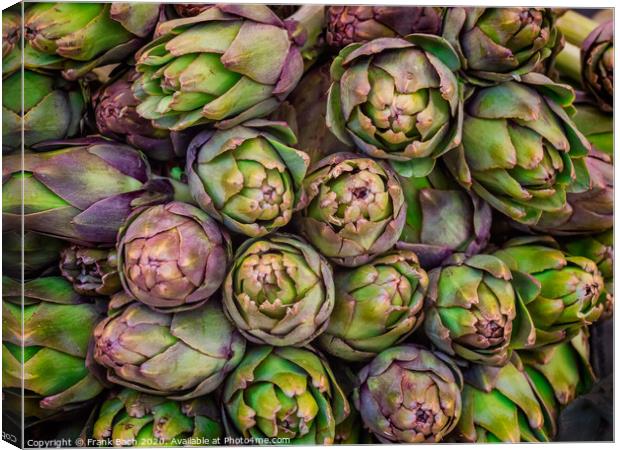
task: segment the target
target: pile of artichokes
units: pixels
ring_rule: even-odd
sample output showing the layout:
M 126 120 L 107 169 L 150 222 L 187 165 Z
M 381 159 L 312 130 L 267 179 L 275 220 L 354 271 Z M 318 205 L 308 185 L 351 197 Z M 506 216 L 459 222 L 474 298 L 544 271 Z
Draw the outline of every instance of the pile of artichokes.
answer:
M 564 439 L 575 408 L 609 388 L 605 360 L 611 356 L 610 329 L 613 312 L 613 25 L 608 12 L 523 8 L 120 3 L 42 3 L 19 3 L 2 13 L 3 259 L 3 432 L 42 440 L 69 437 L 73 446 L 145 446 L 471 442 L 542 442 Z M 611 440 L 612 417 L 586 416 L 583 424 L 597 424 L 596 439 Z

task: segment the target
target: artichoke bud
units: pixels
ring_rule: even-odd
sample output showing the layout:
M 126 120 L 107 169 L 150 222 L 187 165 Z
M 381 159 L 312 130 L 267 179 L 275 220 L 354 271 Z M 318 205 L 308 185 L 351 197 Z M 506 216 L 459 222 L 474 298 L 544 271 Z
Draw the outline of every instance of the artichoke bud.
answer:
M 3 58 L 7 57 L 19 42 L 21 38 L 21 32 L 22 22 L 20 12 L 6 10 L 2 12 L 2 54 Z
M 611 20 L 600 25 L 589 34 L 582 44 L 581 51 L 581 67 L 583 84 L 588 92 L 594 99 L 601 110 L 607 113 L 613 112 L 613 84 L 614 62 L 614 28 L 613 21 Z
M 118 273 L 116 251 L 103 249 L 90 248 L 73 245 L 66 248 L 60 253 L 60 269 L 63 276 L 72 283 L 75 291 L 83 295 L 91 296 L 102 295 L 111 295 L 122 289 L 120 279 Z

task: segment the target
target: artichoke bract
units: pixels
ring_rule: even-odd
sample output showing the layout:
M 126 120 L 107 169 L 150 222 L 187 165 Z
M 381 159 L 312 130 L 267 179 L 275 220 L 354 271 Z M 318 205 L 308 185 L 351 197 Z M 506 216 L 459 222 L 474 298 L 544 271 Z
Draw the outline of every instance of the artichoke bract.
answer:
M 26 9 L 24 20 L 24 40 L 37 51 L 66 59 L 63 65 L 63 76 L 68 79 L 77 79 L 96 67 L 119 62 L 133 54 L 142 45 L 142 39 L 147 38 L 153 30 L 159 17 L 159 3 L 87 3 L 45 2 L 35 4 Z
M 27 70 L 17 72 L 2 81 L 3 94 L 2 103 L 2 127 L 3 153 L 9 153 L 22 148 L 22 143 L 26 147 L 48 140 L 69 138 L 77 135 L 80 129 L 80 124 L 85 108 L 83 95 L 79 86 L 66 81 L 60 78 Z
M 428 7 L 366 6 L 344 6 L 340 5 L 328 7 L 326 26 L 326 40 L 330 46 L 338 49 L 355 42 L 364 42 L 383 37 L 403 37 L 413 33 L 440 34 L 442 8 Z
M 451 7 L 445 12 L 442 35 L 456 50 L 461 61 L 461 74 L 468 83 L 486 85 L 513 80 L 534 70 L 539 64 L 552 55 L 556 42 L 559 38 L 557 29 L 554 25 L 554 17 L 551 9 L 539 8 L 515 8 Z
M 203 446 L 213 444 L 219 438 L 223 437 L 223 426 L 219 409 L 211 397 L 205 396 L 182 402 L 145 394 L 128 388 L 108 394 L 108 398 L 102 403 L 89 436 L 101 442 L 100 446 L 112 446 L 116 447 L 129 446 L 143 447 L 156 446 L 186 446 L 188 440 L 196 440 L 194 445 Z
M 96 361 L 107 369 L 107 378 L 110 382 L 150 394 L 164 396 L 174 400 L 188 400 L 214 391 L 240 362 L 245 351 L 245 340 L 226 318 L 217 302 L 210 302 L 194 310 L 165 314 L 154 311 L 121 293 L 114 296 L 110 304 L 111 314 L 97 325 L 93 333 L 95 342 L 93 355 Z
M 203 210 L 233 231 L 252 237 L 263 236 L 287 224 L 291 220 L 293 213 L 299 206 L 302 196 L 302 184 L 309 162 L 308 155 L 290 146 L 296 144 L 296 137 L 285 123 L 257 119 L 227 130 L 205 131 L 195 137 L 188 148 L 186 172 L 193 199 Z
M 458 184 L 451 180 L 443 170 L 438 165 L 427 177 L 399 177 L 407 207 L 406 222 L 397 246 L 415 252 L 422 266 L 427 269 L 438 266 L 444 259 L 456 252 L 462 252 L 470 255 L 479 253 L 489 242 L 492 220 L 492 212 L 490 206 L 473 192 L 463 190 Z
M 119 232 L 117 247 L 120 276 L 125 291 L 141 302 L 159 312 L 173 312 L 196 308 L 206 303 L 223 282 L 231 257 L 231 246 L 227 234 L 203 211 L 191 205 L 180 202 L 171 202 L 164 205 L 158 205 L 136 210 L 127 220 Z
M 91 248 L 72 245 L 63 249 L 60 253 L 60 262 L 59 264 L 61 273 L 67 280 L 73 284 L 74 290 L 80 294 L 89 296 L 104 295 L 111 295 L 122 289 L 117 267 L 118 267 L 117 259 L 115 250 Z
M 216 123 L 219 128 L 229 128 L 251 119 L 264 117 L 276 109 L 279 103 L 292 91 L 303 74 L 304 62 L 300 49 L 304 38 L 293 33 L 295 26 L 290 22 L 283 21 L 265 5 L 218 5 L 213 6 L 197 16 L 173 20 L 160 24 L 157 29 L 161 36 L 141 49 L 137 56 L 137 69 L 142 75 L 134 82 L 134 94 L 142 101 L 137 110 L 142 117 L 152 120 L 157 127 L 179 130 L 203 123 Z
M 246 438 L 252 438 L 255 444 L 269 444 L 269 439 L 276 438 L 290 439 L 286 444 L 317 445 L 325 445 L 334 443 L 336 426 L 344 421 L 350 412 L 350 407 L 328 364 L 312 351 L 302 348 L 284 347 L 280 348 L 261 346 L 249 351 L 237 368 L 227 379 L 222 394 L 223 407 L 225 411 L 225 424 L 229 435 L 240 435 Z
M 342 359 L 353 361 L 360 361 L 370 359 L 380 352 L 402 341 L 414 331 L 422 322 L 423 317 L 422 308 L 429 280 L 427 274 L 420 266 L 415 253 L 406 251 L 393 251 L 376 258 L 370 263 L 351 270 L 336 272 L 335 277 L 336 294 L 334 308 L 326 331 L 318 337 L 318 344 L 326 351 Z
M 523 304 L 523 317 L 530 317 L 535 330 L 536 338 L 534 347 L 541 347 L 571 338 L 584 326 L 592 323 L 599 319 L 605 306 L 600 294 L 604 288 L 604 281 L 596 265 L 592 260 L 578 256 L 567 256 L 552 238 L 533 236 L 513 239 L 505 243 L 502 248 L 492 253 L 506 263 L 512 272 L 515 288 L 519 290 Z
M 37 149 L 54 150 L 41 153 L 28 153 L 23 155 L 13 155 L 3 158 L 3 221 L 5 230 L 19 230 L 23 223 L 24 229 L 68 240 L 78 244 L 111 246 L 115 243 L 118 230 L 133 208 L 142 204 L 162 201 L 174 194 L 173 185 L 166 180 L 154 180 L 146 158 L 139 152 L 128 146 L 99 138 L 85 138 L 40 144 Z M 22 193 L 26 202 L 22 216 Z
M 613 84 L 614 62 L 614 28 L 613 19 L 600 25 L 589 34 L 587 38 L 583 41 L 581 49 L 581 60 L 582 82 L 587 91 L 592 95 L 601 109 L 608 113 L 613 112 Z
M 65 244 L 62 240 L 36 233 L 27 231 L 22 234 L 20 230 L 2 232 L 2 269 L 4 274 L 17 279 L 22 278 L 22 269 L 24 278 L 29 279 L 50 271 L 55 264 L 57 264 L 59 255 Z
M 533 343 L 533 333 L 523 336 L 513 333 L 518 304 L 517 293 L 513 287 L 511 270 L 502 260 L 494 256 L 482 254 L 468 257 L 463 254 L 455 254 L 444 262 L 442 266 L 429 272 L 430 285 L 425 308 L 426 313 L 425 328 L 426 334 L 437 348 L 451 356 L 482 364 L 500 366 L 507 363 L 510 355 L 509 346 L 519 339 L 521 348 Z
M 359 372 L 359 385 L 354 392 L 354 402 L 360 412 L 363 422 L 382 443 L 402 443 L 439 442 L 455 427 L 461 413 L 461 391 L 463 382 L 460 370 L 452 361 L 440 353 L 435 353 L 417 345 L 404 345 L 391 348 L 382 352 Z
M 585 160 L 591 145 L 577 129 L 564 109 L 569 107 L 574 98 L 574 92 L 570 86 L 554 83 L 542 74 L 531 73 L 521 77 L 522 83 L 511 81 L 494 86 L 473 90 L 466 101 L 462 145 L 445 155 L 444 159 L 453 176 L 465 187 L 472 190 L 500 212 L 523 224 L 534 225 L 539 221 L 543 212 L 552 214 L 566 208 L 566 193 L 585 192 L 590 185 Z
M 437 158 L 460 143 L 463 113 L 462 106 L 462 88 L 454 72 L 459 66 L 458 57 L 450 45 L 439 36 L 415 34 L 404 38 L 379 38 L 364 44 L 355 43 L 345 47 L 334 60 L 331 69 L 333 82 L 328 95 L 327 125 L 340 140 L 375 158 L 392 160 L 395 165 L 414 172 L 416 176 L 423 176 L 431 171 Z
M 577 127 L 592 145 L 593 148 L 608 155 L 613 159 L 614 140 L 613 135 L 614 126 L 613 119 L 613 115 L 603 113 L 598 107 L 583 101 L 578 102 L 576 101 L 574 105 L 576 110 L 575 114 L 571 118 Z
M 41 410 L 25 411 L 27 415 L 46 416 L 54 412 L 83 406 L 102 392 L 104 388 L 88 370 L 86 360 L 88 347 L 93 329 L 102 316 L 99 307 L 73 291 L 71 284 L 61 277 L 41 277 L 22 283 L 3 276 L 2 328 L 3 332 L 2 369 L 3 389 L 15 390 L 26 397 L 36 396 Z
M 298 346 L 305 345 L 325 330 L 334 305 L 334 282 L 331 268 L 325 259 L 307 243 L 294 236 L 277 233 L 264 238 L 258 238 L 246 241 L 238 249 L 232 266 L 223 285 L 223 303 L 226 314 L 245 337 L 253 342 L 279 346 Z
M 314 166 L 304 181 L 306 204 L 297 216 L 296 224 L 300 232 L 324 255 L 336 264 L 353 267 L 366 263 L 374 257 L 391 249 L 401 234 L 406 220 L 406 206 L 401 185 L 392 170 L 384 163 L 349 153 L 336 153 L 325 158 Z

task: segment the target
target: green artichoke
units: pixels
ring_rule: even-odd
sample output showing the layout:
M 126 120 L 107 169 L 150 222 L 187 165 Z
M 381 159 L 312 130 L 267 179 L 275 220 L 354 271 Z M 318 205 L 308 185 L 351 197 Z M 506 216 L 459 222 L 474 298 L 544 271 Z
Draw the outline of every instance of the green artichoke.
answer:
M 514 80 L 533 71 L 537 66 L 552 54 L 557 41 L 560 37 L 554 23 L 554 14 L 551 9 L 522 7 L 516 8 L 451 7 L 446 9 L 442 35 L 456 50 L 460 58 L 462 70 L 461 74 L 467 82 L 479 85 L 487 85 Z
M 325 259 L 307 243 L 294 236 L 285 234 L 274 234 L 264 238 L 258 238 L 246 241 L 238 248 L 233 265 L 226 278 L 223 287 L 223 303 L 226 314 L 244 336 L 253 342 L 279 346 L 298 346 L 305 345 L 325 330 L 334 305 L 334 282 L 331 268 Z
M 333 82 L 328 95 L 327 125 L 340 140 L 375 158 L 390 159 L 401 170 L 413 171 L 416 176 L 424 176 L 432 170 L 436 158 L 458 145 L 461 141 L 462 109 L 462 89 L 454 73 L 459 67 L 458 57 L 450 45 L 440 37 L 418 34 L 402 38 L 379 38 L 364 44 L 354 43 L 343 49 L 333 62 L 331 69 Z
M 568 108 L 574 98 L 574 91 L 569 86 L 554 83 L 543 75 L 536 73 L 530 73 L 521 77 L 522 83 L 510 81 L 494 86 L 473 90 L 466 101 L 462 145 L 445 155 L 445 160 L 453 176 L 465 187 L 472 190 L 500 212 L 523 224 L 534 225 L 539 221 L 543 212 L 551 214 L 561 211 L 566 207 L 566 194 L 586 191 L 590 184 L 585 158 L 591 146 L 574 125 L 563 108 Z
M 326 331 L 318 337 L 318 344 L 326 351 L 342 359 L 353 361 L 369 360 L 382 351 L 401 342 L 421 324 L 423 319 L 422 308 L 429 282 L 427 274 L 419 265 L 418 258 L 413 252 L 403 251 L 393 251 L 380 256 L 367 264 L 354 269 L 336 272 L 335 277 L 336 292 L 334 309 L 331 315 Z
M 449 258 L 439 267 L 429 272 L 430 284 L 426 304 L 425 332 L 436 347 L 443 352 L 476 363 L 498 366 L 506 365 L 510 356 L 509 345 L 519 343 L 518 347 L 525 347 L 533 344 L 534 335 L 525 328 L 523 336 L 518 332 L 516 318 L 519 303 L 518 294 L 513 287 L 511 272 L 507 264 L 497 257 L 483 254 L 468 257 L 463 254 L 456 254 Z
M 302 184 L 309 162 L 308 155 L 289 146 L 296 144 L 296 138 L 286 123 L 255 120 L 227 130 L 207 130 L 196 136 L 188 149 L 186 173 L 193 198 L 207 213 L 234 231 L 253 237 L 263 236 L 287 224 L 300 203 L 302 192 Z
M 461 414 L 461 391 L 463 384 L 461 372 L 455 364 L 441 353 L 435 353 L 415 345 L 404 345 L 391 348 L 382 352 L 359 372 L 359 385 L 354 392 L 354 402 L 360 413 L 364 423 L 382 443 L 402 443 L 439 442 L 455 427 Z
M 49 270 L 57 263 L 60 252 L 64 246 L 63 241 L 55 238 L 32 232 L 27 231 L 22 234 L 20 230 L 2 232 L 2 269 L 4 274 L 17 279 L 22 279 L 22 268 L 24 278 L 29 279 L 45 273 Z
M 98 396 L 104 388 L 89 371 L 86 364 L 87 352 L 93 329 L 101 317 L 100 308 L 73 291 L 71 284 L 61 277 L 43 277 L 22 283 L 3 276 L 2 285 L 3 294 L 2 319 L 3 336 L 2 369 L 3 389 L 14 390 L 28 399 L 37 398 L 39 408 L 26 408 L 25 415 L 43 417 L 58 411 L 79 407 Z
M 303 183 L 308 202 L 298 215 L 297 226 L 300 232 L 325 256 L 331 259 L 336 264 L 353 267 L 366 263 L 374 257 L 392 248 L 401 234 L 405 223 L 406 207 L 401 186 L 393 171 L 384 163 L 349 153 L 336 153 L 325 158 L 313 167 Z
M 164 205 L 153 206 L 136 210 L 130 215 L 119 231 L 117 247 L 120 278 L 126 292 L 153 309 L 162 312 L 176 312 L 200 307 L 207 302 L 223 282 L 231 257 L 231 245 L 227 234 L 203 211 L 191 205 L 180 202 L 171 202 Z
M 575 102 L 576 113 L 572 117 L 572 119 L 579 130 L 587 139 L 591 143 L 593 148 L 602 152 L 613 158 L 613 131 L 614 127 L 613 120 L 613 115 L 602 113 L 598 107 L 584 102 Z
M 225 425 L 229 435 L 240 435 L 245 438 L 251 438 L 254 444 L 273 443 L 272 439 L 286 439 L 278 443 L 309 445 L 325 445 L 334 443 L 336 432 L 336 426 L 344 421 L 350 412 L 348 401 L 336 381 L 328 364 L 316 354 L 308 349 L 288 347 L 277 348 L 266 346 L 259 346 L 249 351 L 235 371 L 229 376 L 223 390 L 222 400 L 225 413 Z
M 154 311 L 130 298 L 125 293 L 115 294 L 110 304 L 111 314 L 97 325 L 94 331 L 94 359 L 107 369 L 107 378 L 110 382 L 150 394 L 164 396 L 174 400 L 188 400 L 214 391 L 240 362 L 245 350 L 245 340 L 225 317 L 217 302 L 210 302 L 194 310 L 165 314 Z
M 114 250 L 91 248 L 73 245 L 63 249 L 60 253 L 60 269 L 61 273 L 68 281 L 72 283 L 75 291 L 82 295 L 90 296 L 103 295 L 111 295 L 122 289 L 117 267 L 118 266 L 116 253 Z
M 583 42 L 581 48 L 581 60 L 582 82 L 587 91 L 596 101 L 600 109 L 608 113 L 613 113 L 613 84 L 614 62 L 614 25 L 613 20 L 609 20 L 593 30 Z
M 83 95 L 78 85 L 70 83 L 56 76 L 50 76 L 25 69 L 23 72 L 17 72 L 4 79 L 2 85 L 2 127 L 3 153 L 9 153 L 21 149 L 22 145 L 29 147 L 42 141 L 68 138 L 78 134 L 82 115 L 85 109 Z
M 116 392 L 111 392 L 100 408 L 90 436 L 101 446 L 135 446 L 139 447 L 166 446 L 185 446 L 189 445 L 206 446 L 216 444 L 223 436 L 223 427 L 219 409 L 212 398 L 205 396 L 182 402 L 145 394 L 127 388 Z
M 520 314 L 531 319 L 536 334 L 535 347 L 541 347 L 571 338 L 584 326 L 592 323 L 599 319 L 605 306 L 600 295 L 604 288 L 604 281 L 595 263 L 589 259 L 579 256 L 568 256 L 560 250 L 558 244 L 552 238 L 542 237 L 525 237 L 512 239 L 493 254 L 506 263 L 512 272 L 515 286 L 521 294 L 523 305 L 520 309 Z

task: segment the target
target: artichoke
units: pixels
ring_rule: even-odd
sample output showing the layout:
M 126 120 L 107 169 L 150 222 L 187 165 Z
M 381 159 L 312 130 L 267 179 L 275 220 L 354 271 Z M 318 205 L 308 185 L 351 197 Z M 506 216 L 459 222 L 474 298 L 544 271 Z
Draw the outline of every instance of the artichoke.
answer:
M 339 49 L 355 42 L 364 42 L 383 37 L 403 37 L 413 33 L 439 34 L 441 26 L 441 8 L 431 7 L 417 7 L 409 6 L 405 7 L 391 6 L 339 6 L 329 6 L 327 13 L 326 27 L 326 41 L 332 47 Z
M 258 346 L 249 351 L 237 368 L 228 378 L 223 389 L 222 401 L 225 414 L 225 425 L 229 435 L 241 435 L 245 438 L 252 438 L 255 444 L 267 444 L 272 439 L 287 439 L 286 444 L 317 445 L 333 444 L 336 434 L 336 426 L 344 421 L 350 412 L 348 401 L 336 381 L 328 364 L 313 352 L 307 349 L 288 347 L 277 348 L 266 346 Z
M 614 35 L 614 28 L 613 19 L 600 25 L 589 34 L 587 38 L 583 41 L 581 49 L 581 59 L 582 81 L 584 86 L 589 93 L 593 96 L 601 110 L 609 113 L 613 112 L 613 83 L 614 61 Z
M 3 153 L 10 153 L 22 148 L 22 142 L 25 148 L 47 140 L 62 139 L 78 135 L 82 115 L 85 109 L 83 95 L 78 85 L 70 83 L 60 78 L 27 70 L 17 72 L 4 79 L 2 85 L 2 127 Z
M 441 353 L 434 353 L 422 347 L 414 345 L 404 345 L 391 348 L 382 352 L 359 372 L 359 385 L 354 392 L 354 402 L 360 413 L 364 423 L 382 443 L 401 443 L 440 442 L 456 425 L 461 413 L 461 391 L 463 383 L 461 372 L 455 364 Z
M 254 120 L 228 130 L 204 131 L 195 137 L 188 150 L 186 171 L 193 198 L 203 210 L 233 231 L 253 237 L 263 236 L 287 224 L 300 203 L 302 192 L 302 184 L 309 162 L 308 155 L 289 146 L 296 143 L 295 136 L 285 123 Z
M 479 253 L 489 242 L 492 219 L 491 207 L 474 193 L 465 191 L 437 166 L 427 177 L 399 177 L 407 207 L 406 222 L 397 247 L 415 252 L 423 268 L 432 268 L 437 266 L 447 257 L 456 252 L 462 252 L 469 255 Z
M 18 46 L 21 39 L 22 18 L 20 12 L 22 11 L 8 10 L 9 9 L 2 11 L 2 57 L 5 58 Z
M 227 234 L 203 211 L 191 205 L 180 202 L 171 202 L 164 205 L 158 205 L 134 211 L 119 231 L 117 247 L 120 278 L 126 292 L 153 309 L 162 312 L 174 312 L 197 308 L 206 303 L 223 282 L 231 256 L 231 246 Z
M 423 319 L 422 308 L 429 281 L 427 274 L 420 266 L 415 253 L 406 251 L 393 251 L 376 258 L 370 263 L 351 270 L 336 272 L 335 277 L 336 294 L 334 309 L 325 332 L 318 337 L 318 344 L 326 351 L 342 359 L 353 361 L 369 360 L 382 351 L 401 342 L 421 324 Z
M 542 347 L 572 338 L 582 327 L 598 320 L 605 306 L 600 295 L 604 288 L 604 281 L 595 263 L 589 259 L 579 256 L 568 256 L 560 250 L 558 244 L 552 238 L 540 237 L 513 238 L 493 254 L 506 263 L 512 272 L 515 286 L 522 295 L 518 298 L 524 303 L 520 310 L 523 317 L 530 317 L 535 330 L 536 337 L 534 347 Z
M 156 3 L 99 3 L 45 2 L 33 4 L 26 9 L 24 19 L 24 40 L 35 50 L 47 55 L 60 57 L 67 60 L 63 63 L 63 76 L 68 79 L 77 79 L 97 67 L 119 62 L 131 55 L 140 47 L 143 38 L 148 38 L 158 21 L 160 5 Z
M 71 284 L 61 277 L 43 277 L 21 283 L 3 276 L 2 328 L 3 332 L 2 371 L 3 389 L 14 390 L 28 399 L 36 398 L 41 409 L 34 407 L 33 411 L 25 410 L 25 415 L 44 417 L 58 411 L 81 407 L 98 395 L 104 388 L 89 371 L 86 364 L 87 352 L 93 329 L 101 317 L 100 308 L 73 291 Z
M 395 244 L 402 232 L 406 216 L 406 207 L 401 186 L 393 171 L 384 163 L 349 153 L 336 153 L 325 158 L 316 164 L 304 181 L 304 188 L 308 203 L 300 212 L 296 220 L 299 231 L 325 256 L 331 259 L 336 264 L 353 267 L 366 263 L 374 257 L 389 250 Z
M 226 314 L 244 336 L 253 342 L 279 346 L 301 346 L 306 344 L 324 331 L 334 306 L 334 284 L 331 268 L 324 258 L 309 245 L 295 236 L 284 234 L 274 234 L 264 238 L 258 238 L 246 241 L 238 249 L 232 266 L 223 285 L 223 303 Z
M 21 279 L 23 269 L 23 277 L 27 279 L 35 277 L 50 270 L 58 261 L 59 253 L 63 249 L 64 245 L 63 241 L 55 238 L 27 231 L 22 234 L 21 230 L 6 231 L 2 233 L 2 269 L 4 274 L 17 279 Z
M 107 378 L 110 382 L 150 394 L 164 396 L 174 400 L 188 400 L 214 391 L 240 362 L 245 350 L 245 340 L 229 322 L 216 302 L 210 302 L 194 310 L 165 314 L 154 311 L 130 298 L 124 293 L 114 295 L 110 304 L 111 314 L 97 325 L 94 331 L 94 359 L 107 369 Z
M 494 86 L 473 90 L 466 101 L 462 145 L 445 155 L 445 160 L 453 176 L 465 187 L 472 190 L 500 212 L 523 224 L 534 225 L 539 221 L 543 212 L 553 214 L 566 208 L 566 194 L 588 190 L 589 180 L 585 159 L 591 146 L 578 130 L 562 108 L 569 107 L 574 98 L 574 91 L 569 86 L 554 83 L 543 75 L 536 73 L 530 73 L 521 77 L 522 83 L 511 81 Z
M 515 328 L 519 293 L 513 288 L 511 271 L 503 261 L 495 256 L 482 254 L 468 257 L 463 254 L 455 254 L 444 262 L 442 266 L 429 272 L 430 286 L 427 298 L 425 328 L 426 334 L 437 348 L 446 353 L 476 363 L 499 366 L 506 364 L 510 356 L 509 345 L 519 343 L 519 348 L 533 344 L 534 335 L 525 328 L 525 335 L 520 335 Z
M 572 117 L 572 119 L 579 130 L 587 139 L 591 144 L 593 148 L 608 155 L 613 159 L 613 132 L 614 126 L 613 119 L 613 115 L 602 113 L 599 108 L 586 102 L 575 102 L 576 113 Z
M 117 256 L 114 250 L 91 248 L 74 245 L 64 248 L 60 254 L 60 270 L 62 274 L 68 281 L 72 283 L 75 291 L 82 295 L 89 296 L 104 295 L 106 296 L 111 295 L 121 290 L 121 284 L 117 268 Z
M 118 229 L 135 206 L 163 201 L 175 194 L 175 186 L 169 180 L 161 179 L 155 180 L 145 157 L 131 147 L 94 137 L 40 144 L 36 147 L 41 150 L 61 149 L 38 154 L 28 153 L 23 155 L 13 155 L 3 158 L 3 218 L 5 231 L 21 229 L 22 223 L 26 230 L 34 231 L 85 245 L 111 245 L 115 242 Z M 24 210 L 22 216 L 22 193 L 24 197 Z
M 216 4 L 197 16 L 168 21 L 157 26 L 160 37 L 143 47 L 137 55 L 137 69 L 141 76 L 134 82 L 134 93 L 141 102 L 136 111 L 143 117 L 153 121 L 156 127 L 178 130 L 205 123 L 215 123 L 220 128 L 229 128 L 254 118 L 264 117 L 276 109 L 279 103 L 292 91 L 303 74 L 304 62 L 300 49 L 304 42 L 304 36 L 313 36 L 314 30 L 301 26 L 302 32 L 294 21 L 282 21 L 265 5 L 230 5 Z M 322 7 L 311 9 L 309 16 L 322 16 Z
M 458 57 L 450 45 L 440 37 L 419 34 L 401 38 L 379 38 L 364 44 L 355 43 L 348 46 L 335 58 L 331 68 L 333 82 L 328 95 L 327 125 L 342 142 L 355 147 L 372 157 L 392 160 L 398 169 L 412 172 L 417 176 L 424 176 L 432 170 L 436 158 L 458 145 L 461 141 L 462 109 L 462 89 L 454 72 L 459 68 Z
M 560 37 L 554 23 L 554 16 L 551 9 L 522 7 L 516 8 L 450 7 L 445 13 L 442 36 L 455 48 L 460 58 L 462 70 L 461 74 L 467 82 L 478 85 L 489 85 L 518 79 L 522 76 L 531 72 L 542 62 L 552 55 L 556 42 Z
M 213 444 L 224 435 L 219 409 L 212 398 L 207 396 L 181 402 L 142 393 L 126 388 L 116 392 L 111 392 L 106 400 L 102 403 L 90 434 L 96 440 L 109 446 L 185 446 L 187 440 L 196 440 L 193 444 L 203 446 Z

